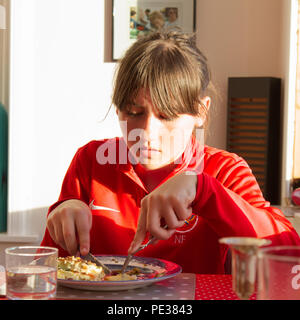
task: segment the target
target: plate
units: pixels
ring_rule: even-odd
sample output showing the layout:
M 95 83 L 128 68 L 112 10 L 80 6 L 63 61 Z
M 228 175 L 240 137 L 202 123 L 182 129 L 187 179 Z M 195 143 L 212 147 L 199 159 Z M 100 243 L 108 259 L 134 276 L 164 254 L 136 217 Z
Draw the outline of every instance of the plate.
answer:
M 130 262 L 127 270 L 138 267 L 142 273 L 141 277 L 135 280 L 121 281 L 97 281 L 57 279 L 58 284 L 66 287 L 83 290 L 104 291 L 116 291 L 133 289 L 147 286 L 159 281 L 161 281 L 173 277 L 181 272 L 182 268 L 175 263 L 160 259 L 144 257 L 134 257 Z M 121 269 L 126 257 L 127 256 L 115 255 L 98 255 L 97 258 L 103 263 L 109 267 L 112 271 Z

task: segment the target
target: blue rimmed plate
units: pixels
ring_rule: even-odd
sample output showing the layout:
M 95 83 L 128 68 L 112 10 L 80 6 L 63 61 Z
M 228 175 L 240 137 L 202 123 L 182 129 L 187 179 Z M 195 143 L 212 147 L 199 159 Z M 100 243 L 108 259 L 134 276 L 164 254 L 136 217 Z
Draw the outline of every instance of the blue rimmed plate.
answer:
M 156 282 L 164 280 L 175 276 L 181 272 L 182 268 L 175 263 L 160 259 L 144 257 L 134 257 L 130 262 L 128 269 L 129 270 L 133 268 L 139 268 L 141 272 L 136 280 L 120 281 L 109 281 L 105 280 L 99 281 L 73 280 L 57 279 L 59 285 L 63 285 L 63 286 L 76 289 L 98 291 L 116 291 L 133 289 L 147 286 Z M 100 256 L 96 256 L 100 261 L 109 267 L 112 271 L 121 269 L 126 257 L 127 256 L 115 255 L 102 255 Z

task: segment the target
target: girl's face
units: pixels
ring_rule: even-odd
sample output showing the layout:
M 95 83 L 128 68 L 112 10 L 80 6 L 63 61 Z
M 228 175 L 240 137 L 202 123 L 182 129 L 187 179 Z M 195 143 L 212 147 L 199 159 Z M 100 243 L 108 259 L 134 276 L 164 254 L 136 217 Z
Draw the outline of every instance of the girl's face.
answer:
M 150 170 L 157 169 L 172 163 L 181 156 L 191 138 L 195 125 L 201 126 L 202 120 L 198 117 L 186 114 L 179 115 L 179 117 L 173 120 L 169 120 L 160 114 L 156 114 L 149 94 L 146 90 L 140 89 L 134 102 L 126 107 L 123 111 L 117 110 L 118 117 L 120 122 L 121 129 L 128 148 L 141 165 Z M 205 103 L 210 103 L 210 97 L 204 98 Z

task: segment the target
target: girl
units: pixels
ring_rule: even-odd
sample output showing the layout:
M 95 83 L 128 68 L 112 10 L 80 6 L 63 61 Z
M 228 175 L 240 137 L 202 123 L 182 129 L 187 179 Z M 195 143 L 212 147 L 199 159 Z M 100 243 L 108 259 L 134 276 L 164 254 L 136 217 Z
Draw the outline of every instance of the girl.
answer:
M 78 245 L 83 256 L 90 251 L 94 254 L 125 254 L 133 252 L 149 234 L 163 241 L 139 251 L 139 255 L 170 260 L 182 266 L 184 272 L 203 273 L 224 273 L 228 248 L 218 243 L 219 238 L 227 236 L 248 236 L 270 239 L 273 244 L 300 244 L 299 236 L 279 209 L 274 208 L 264 199 L 256 180 L 246 162 L 237 155 L 205 145 L 201 139 L 203 131 L 207 123 L 211 99 L 207 94 L 211 83 L 206 59 L 196 46 L 194 38 L 177 32 L 157 32 L 140 39 L 131 46 L 119 64 L 115 80 L 112 101 L 116 109 L 124 137 L 91 142 L 78 149 L 66 174 L 58 201 L 49 208 L 47 227 L 42 244 L 58 247 L 60 256 L 77 254 Z

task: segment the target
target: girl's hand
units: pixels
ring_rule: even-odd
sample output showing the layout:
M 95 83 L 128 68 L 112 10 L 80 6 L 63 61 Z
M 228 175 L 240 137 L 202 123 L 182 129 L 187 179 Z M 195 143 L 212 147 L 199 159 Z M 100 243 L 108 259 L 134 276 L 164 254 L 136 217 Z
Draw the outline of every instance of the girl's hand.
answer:
M 54 241 L 56 243 L 72 255 L 75 255 L 78 251 L 77 235 L 79 240 L 80 250 L 80 254 L 85 255 L 89 252 L 90 246 L 90 237 L 89 233 L 92 225 L 92 216 L 91 211 L 87 204 L 79 200 L 74 199 L 65 201 L 56 207 L 49 215 L 47 221 L 47 227 L 51 237 Z
M 144 240 L 148 231 L 153 237 L 161 240 L 165 240 L 170 238 L 175 233 L 176 229 L 183 226 L 186 219 L 189 218 L 192 213 L 191 203 L 194 201 L 197 187 L 197 177 L 196 173 L 190 172 L 184 172 L 174 176 L 142 199 L 137 231 L 129 249 L 128 252 L 130 254 L 137 250 Z M 163 228 L 167 224 L 167 229 Z

